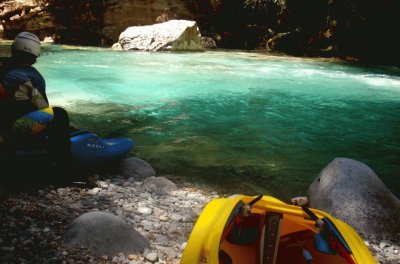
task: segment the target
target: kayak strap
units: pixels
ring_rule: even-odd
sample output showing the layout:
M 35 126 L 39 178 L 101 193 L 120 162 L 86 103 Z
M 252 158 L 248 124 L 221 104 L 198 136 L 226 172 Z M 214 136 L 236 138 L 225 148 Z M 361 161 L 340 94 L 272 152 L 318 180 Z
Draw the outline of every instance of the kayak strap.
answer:
M 261 239 L 261 242 L 265 244 L 260 246 L 264 248 L 260 255 L 261 260 L 260 263 L 265 264 L 275 264 L 276 262 L 279 245 L 280 231 L 281 226 L 282 222 L 282 214 L 276 213 L 271 212 L 266 215 L 264 231 L 264 238 Z

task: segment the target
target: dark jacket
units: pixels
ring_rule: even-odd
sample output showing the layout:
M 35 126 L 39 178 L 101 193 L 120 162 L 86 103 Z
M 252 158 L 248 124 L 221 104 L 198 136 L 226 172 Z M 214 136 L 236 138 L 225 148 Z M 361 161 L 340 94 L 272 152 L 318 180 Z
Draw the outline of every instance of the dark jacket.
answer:
M 33 67 L 27 64 L 18 63 L 9 58 L 1 58 L 0 63 L 0 131 L 7 131 L 17 119 L 28 113 L 36 110 L 45 108 L 49 106 L 48 100 L 46 94 L 46 85 L 43 76 Z

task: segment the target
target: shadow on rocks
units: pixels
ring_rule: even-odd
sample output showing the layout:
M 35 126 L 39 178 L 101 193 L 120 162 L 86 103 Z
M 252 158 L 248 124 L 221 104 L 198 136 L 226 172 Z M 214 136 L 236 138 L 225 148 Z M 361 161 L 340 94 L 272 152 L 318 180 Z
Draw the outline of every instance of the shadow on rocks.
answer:
M 2 187 L 6 190 L 11 192 L 18 191 L 24 191 L 33 188 L 39 188 L 50 185 L 59 187 L 72 186 L 79 186 L 92 188 L 95 187 L 95 180 L 93 175 L 100 173 L 107 173 L 107 171 L 112 171 L 119 164 L 113 163 L 91 166 L 78 164 L 72 161 L 68 160 L 61 162 L 52 162 L 46 157 L 30 157 L 26 158 L 0 160 L 0 165 L 2 169 L 0 187 Z

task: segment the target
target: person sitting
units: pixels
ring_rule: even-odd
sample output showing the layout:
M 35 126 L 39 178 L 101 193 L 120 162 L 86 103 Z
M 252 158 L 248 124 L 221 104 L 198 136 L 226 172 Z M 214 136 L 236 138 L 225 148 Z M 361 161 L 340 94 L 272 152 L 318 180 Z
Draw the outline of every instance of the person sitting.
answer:
M 63 108 L 57 107 L 50 107 L 46 92 L 46 83 L 40 72 L 33 66 L 36 62 L 40 54 L 41 46 L 40 40 L 35 34 L 28 32 L 22 32 L 15 37 L 11 47 L 11 57 L 0 58 L 0 148 L 4 152 L 9 153 L 17 149 L 44 148 L 49 151 L 53 157 L 60 159 L 64 159 L 68 157 L 69 151 L 69 119 L 68 114 Z

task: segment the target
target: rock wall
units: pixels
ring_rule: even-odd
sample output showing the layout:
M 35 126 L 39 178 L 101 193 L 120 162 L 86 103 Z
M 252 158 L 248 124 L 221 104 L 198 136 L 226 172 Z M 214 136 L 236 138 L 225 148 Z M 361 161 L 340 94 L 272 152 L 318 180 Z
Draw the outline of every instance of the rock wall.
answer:
M 186 1 L 178 0 L 138 0 L 134 1 L 124 0 L 85 0 L 81 1 L 67 0 L 12 0 L 10 1 L 0 0 L 0 17 L 1 21 L 0 32 L 0 38 L 13 39 L 17 33 L 24 30 L 28 30 L 36 33 L 42 38 L 47 37 L 53 37 L 57 42 L 73 44 L 90 45 L 110 45 L 118 41 L 119 34 L 127 28 L 131 26 L 148 25 L 173 19 L 194 19 L 195 17 L 187 7 Z
M 24 1 L 20 0 L 14 0 L 10 1 L 0 0 L 0 38 L 11 39 L 22 30 L 30 31 L 34 32 L 42 38 L 49 36 L 54 32 L 54 19 L 51 13 L 48 12 L 48 5 L 46 2 L 38 0 L 28 0 Z
M 53 16 L 55 21 L 54 34 L 54 38 L 56 42 L 61 43 L 81 45 L 99 45 L 102 40 L 103 16 L 106 7 L 103 1 L 95 0 L 84 0 L 80 1 L 72 0 L 43 0 L 47 2 L 49 11 Z
M 109 0 L 105 2 L 105 8 L 103 18 L 104 26 L 102 30 L 103 40 L 104 44 L 111 44 L 118 41 L 119 34 L 129 27 L 131 26 L 148 25 L 158 22 L 164 22 L 173 19 L 193 19 L 194 17 L 187 8 L 184 3 L 184 1 L 178 0 L 139 0 L 135 1 L 123 0 Z
M 20 31 L 28 30 L 38 34 L 42 39 L 46 36 L 53 37 L 56 42 L 69 44 L 96 45 L 102 44 L 109 46 L 118 41 L 119 34 L 129 27 L 134 26 L 148 25 L 173 19 L 193 20 L 197 22 L 202 35 L 211 37 L 216 41 L 218 46 L 225 48 L 236 48 L 251 49 L 257 47 L 260 42 L 260 38 L 266 31 L 266 27 L 262 24 L 267 21 L 252 9 L 244 8 L 243 3 L 239 1 L 217 0 L 137 0 L 133 1 L 125 0 L 83 0 L 79 1 L 69 0 L 12 0 L 8 1 L 0 0 L 0 13 L 1 23 L 4 28 L 4 38 L 11 39 Z M 37 10 L 35 11 L 28 14 L 27 10 Z
M 353 60 L 362 60 L 370 63 L 400 66 L 400 40 L 395 33 L 400 31 L 400 18 L 397 13 L 400 8 L 400 0 L 367 0 L 363 2 L 335 0 L 326 1 L 314 0 L 283 0 L 279 1 L 261 0 L 137 0 L 24 0 L 0 0 L 0 37 L 11 39 L 22 30 L 32 31 L 41 37 L 50 36 L 58 43 L 85 45 L 104 45 L 109 46 L 118 41 L 119 34 L 130 26 L 148 25 L 173 19 L 193 20 L 197 22 L 202 36 L 212 37 L 219 48 L 259 49 L 299 56 L 338 57 Z

